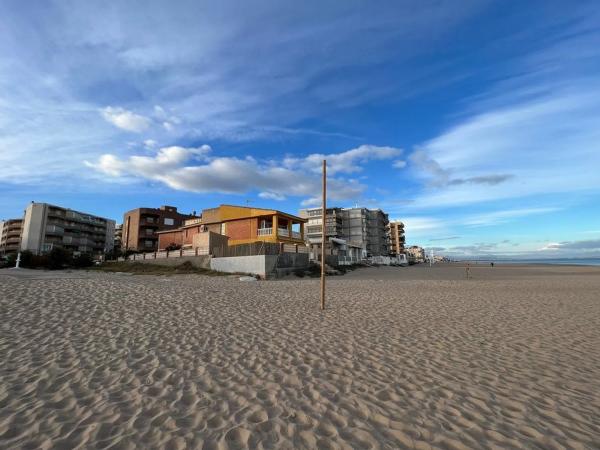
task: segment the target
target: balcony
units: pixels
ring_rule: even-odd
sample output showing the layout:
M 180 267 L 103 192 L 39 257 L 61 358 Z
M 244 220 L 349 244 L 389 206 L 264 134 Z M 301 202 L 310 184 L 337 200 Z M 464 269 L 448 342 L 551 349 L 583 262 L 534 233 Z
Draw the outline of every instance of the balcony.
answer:
M 257 236 L 271 236 L 273 233 L 273 228 L 258 228 L 257 231 Z
M 61 217 L 65 217 L 65 212 L 60 210 L 53 209 L 49 209 L 48 212 L 48 216 Z
M 302 239 L 302 235 L 301 233 L 296 231 L 292 231 L 292 238 L 297 239 Z
M 159 225 L 159 220 L 157 217 L 156 219 L 151 217 L 145 217 L 140 219 L 140 225 L 143 226 L 158 227 Z
M 202 222 L 202 218 L 200 217 L 198 218 L 196 218 L 184 220 L 184 225 L 186 226 L 190 225 L 201 224 Z
M 54 225 L 50 225 L 46 226 L 46 233 L 51 234 L 63 234 L 64 232 L 64 228 Z
M 278 228 L 278 235 L 284 237 L 289 237 L 289 230 L 284 228 Z

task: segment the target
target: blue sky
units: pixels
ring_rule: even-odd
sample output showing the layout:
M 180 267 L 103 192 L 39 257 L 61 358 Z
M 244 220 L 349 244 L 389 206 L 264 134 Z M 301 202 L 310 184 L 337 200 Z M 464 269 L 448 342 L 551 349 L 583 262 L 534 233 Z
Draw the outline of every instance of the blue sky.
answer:
M 0 34 L 0 218 L 19 216 L 29 201 L 45 201 L 121 220 L 124 211 L 141 206 L 174 205 L 187 212 L 226 203 L 271 207 L 291 212 L 318 202 L 320 161 L 325 155 L 330 163 L 330 205 L 378 207 L 406 223 L 408 241 L 451 255 L 493 255 L 539 257 L 600 256 L 600 10 L 594 2 L 393 1 L 376 3 L 355 1 L 159 2 L 87 2 L 65 1 L 32 3 L 3 1 Z

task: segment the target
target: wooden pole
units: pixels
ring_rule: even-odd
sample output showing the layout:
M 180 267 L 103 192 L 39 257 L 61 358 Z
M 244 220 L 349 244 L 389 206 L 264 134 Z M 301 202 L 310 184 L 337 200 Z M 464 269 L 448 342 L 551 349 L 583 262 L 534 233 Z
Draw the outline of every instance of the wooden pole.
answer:
M 325 310 L 325 259 L 326 253 L 325 249 L 326 245 L 326 160 L 323 160 L 322 199 L 322 237 L 321 260 L 321 310 Z

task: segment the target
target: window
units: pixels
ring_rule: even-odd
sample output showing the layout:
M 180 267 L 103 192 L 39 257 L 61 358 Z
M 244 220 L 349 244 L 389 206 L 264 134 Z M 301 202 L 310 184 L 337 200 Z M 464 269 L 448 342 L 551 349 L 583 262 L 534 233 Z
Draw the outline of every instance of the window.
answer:
M 174 219 L 172 218 L 164 218 L 164 224 L 170 226 L 174 225 Z
M 154 246 L 154 242 L 151 240 L 145 240 L 144 243 L 145 247 L 150 248 Z

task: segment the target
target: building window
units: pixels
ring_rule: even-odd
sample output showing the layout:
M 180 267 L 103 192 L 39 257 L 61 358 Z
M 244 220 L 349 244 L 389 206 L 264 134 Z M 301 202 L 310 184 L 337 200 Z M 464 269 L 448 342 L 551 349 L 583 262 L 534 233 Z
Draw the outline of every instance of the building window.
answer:
M 146 248 L 147 247 L 150 248 L 154 246 L 154 242 L 151 240 L 145 240 L 144 244 Z
M 170 226 L 174 225 L 174 219 L 172 218 L 164 218 L 164 224 Z

